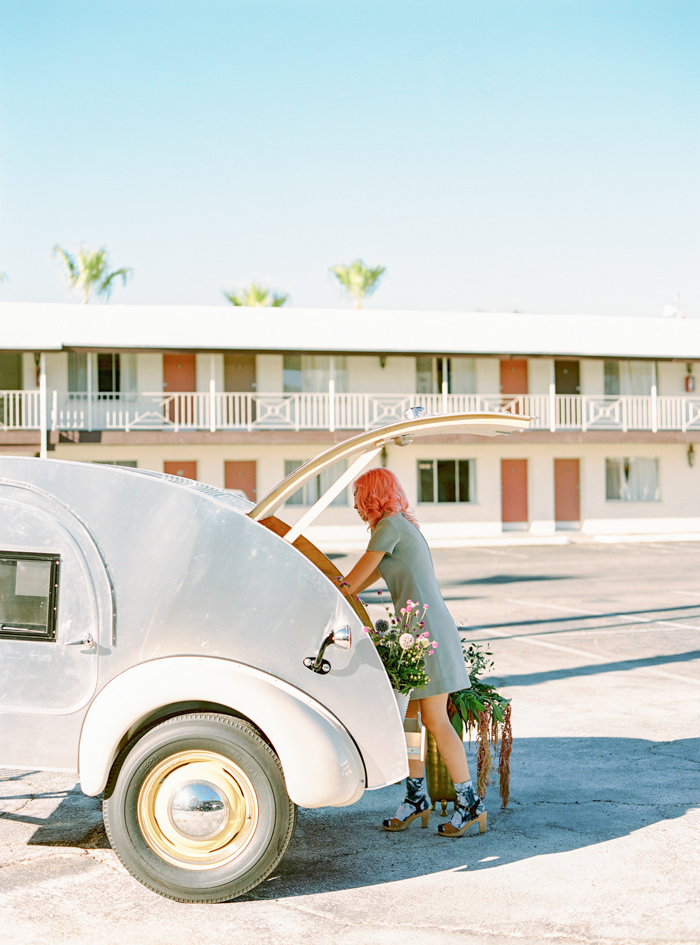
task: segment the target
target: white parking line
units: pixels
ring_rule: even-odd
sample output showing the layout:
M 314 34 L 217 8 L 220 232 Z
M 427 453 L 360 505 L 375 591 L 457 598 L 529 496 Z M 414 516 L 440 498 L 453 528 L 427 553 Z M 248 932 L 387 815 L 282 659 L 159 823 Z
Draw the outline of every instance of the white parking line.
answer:
M 566 612 L 577 613 L 589 616 L 600 617 L 622 620 L 626 622 L 632 621 L 634 623 L 644 623 L 678 629 L 700 630 L 700 625 L 691 625 L 678 622 L 659 619 L 647 618 L 639 617 L 636 613 L 614 614 L 610 614 L 603 612 L 597 612 L 568 607 L 561 605 L 556 605 L 546 604 L 539 601 L 535 602 L 522 600 L 502 598 L 508 602 L 516 603 L 521 605 L 526 604 L 530 606 L 537 606 L 555 610 L 561 610 Z

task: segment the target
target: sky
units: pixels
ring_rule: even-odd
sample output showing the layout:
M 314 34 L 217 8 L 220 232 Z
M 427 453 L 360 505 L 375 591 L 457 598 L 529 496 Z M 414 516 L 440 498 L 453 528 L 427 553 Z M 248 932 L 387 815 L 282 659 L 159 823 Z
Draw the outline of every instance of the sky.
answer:
M 128 287 L 113 290 L 114 303 L 223 304 L 222 292 L 257 280 L 290 295 L 293 307 L 350 307 L 329 268 L 358 258 L 387 270 L 367 307 L 378 309 L 430 309 L 657 316 L 678 291 L 684 315 L 700 318 L 700 2 L 693 0 L 269 0 L 0 0 L 0 269 L 9 277 L 0 284 L 0 301 L 73 301 L 51 247 L 107 247 L 112 266 L 134 268 Z

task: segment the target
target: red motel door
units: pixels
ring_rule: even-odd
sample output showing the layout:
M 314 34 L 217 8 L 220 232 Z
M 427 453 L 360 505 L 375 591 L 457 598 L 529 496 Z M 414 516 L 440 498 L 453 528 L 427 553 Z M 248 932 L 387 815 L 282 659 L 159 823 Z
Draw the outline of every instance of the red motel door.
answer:
M 502 523 L 527 523 L 528 519 L 527 474 L 527 459 L 501 459 L 502 501 Z
M 234 489 L 243 491 L 249 500 L 255 502 L 257 493 L 256 484 L 256 461 L 225 461 L 225 489 Z
M 578 459 L 554 459 L 555 494 L 555 522 L 580 522 L 580 475 Z
M 528 394 L 528 369 L 527 360 L 524 359 L 500 360 L 500 391 L 504 394 L 509 395 Z
M 164 473 L 171 475 L 178 476 L 197 481 L 197 461 L 179 461 L 177 462 L 164 462 Z
M 163 354 L 163 388 L 166 393 L 183 392 L 196 392 L 196 362 L 194 354 Z
M 163 354 L 163 389 L 165 393 L 192 392 L 196 391 L 196 362 L 194 354 Z M 176 413 L 174 402 L 170 402 L 168 408 L 168 416 L 171 421 L 179 420 L 181 422 L 186 414 L 187 408 L 181 403 Z

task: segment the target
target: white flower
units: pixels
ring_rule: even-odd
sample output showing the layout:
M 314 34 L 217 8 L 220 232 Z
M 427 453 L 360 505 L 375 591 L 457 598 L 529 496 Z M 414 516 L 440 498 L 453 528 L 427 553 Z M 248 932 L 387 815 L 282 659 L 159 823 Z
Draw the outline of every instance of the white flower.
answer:
M 420 641 L 421 645 L 426 649 L 430 648 L 432 644 L 430 640 L 426 638 L 421 638 Z
M 414 637 L 409 633 L 403 633 L 399 638 L 399 643 L 402 649 L 407 650 L 413 646 L 414 642 Z

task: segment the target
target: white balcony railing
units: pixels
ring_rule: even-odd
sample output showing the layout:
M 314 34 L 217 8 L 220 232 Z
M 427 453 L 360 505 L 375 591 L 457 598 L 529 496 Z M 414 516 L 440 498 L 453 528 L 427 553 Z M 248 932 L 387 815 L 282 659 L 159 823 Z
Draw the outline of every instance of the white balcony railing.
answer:
M 206 392 L 178 393 L 71 394 L 51 390 L 47 396 L 47 427 L 53 431 L 210 430 L 367 430 L 402 419 L 402 412 L 407 406 L 424 405 L 428 414 L 469 411 L 507 411 L 534 417 L 532 429 L 558 430 L 677 431 L 700 430 L 700 396 L 599 396 L 543 394 L 539 395 L 415 394 L 321 393 L 240 393 Z M 0 391 L 0 431 L 41 429 L 41 391 Z
M 19 430 L 32 430 L 40 428 L 40 390 L 26 391 L 14 391 L 0 391 L 0 431 Z

